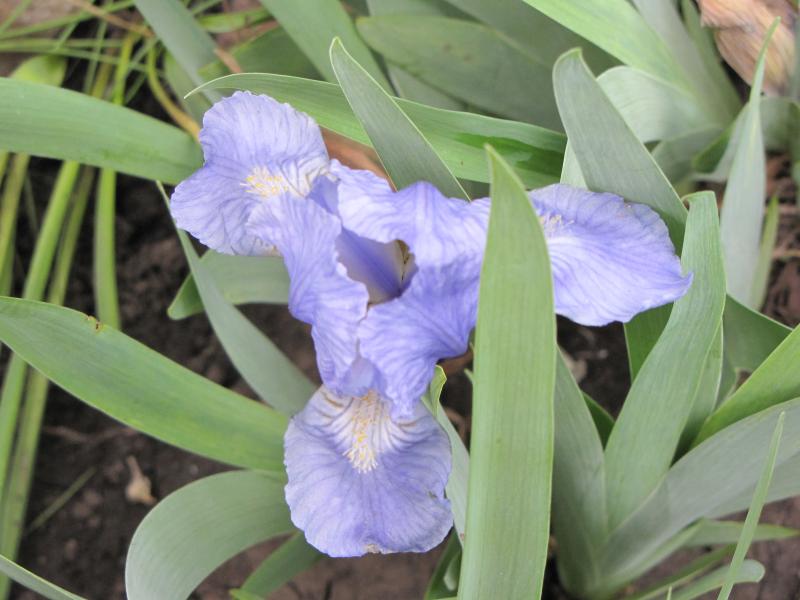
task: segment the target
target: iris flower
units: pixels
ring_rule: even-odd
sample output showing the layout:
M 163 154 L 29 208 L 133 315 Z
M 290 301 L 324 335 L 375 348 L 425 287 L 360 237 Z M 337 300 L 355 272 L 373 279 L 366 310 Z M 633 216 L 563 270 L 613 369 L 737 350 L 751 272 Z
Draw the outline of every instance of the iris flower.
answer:
M 208 110 L 200 137 L 206 164 L 175 189 L 170 207 L 178 225 L 216 251 L 238 254 L 266 254 L 275 250 L 283 256 L 290 278 L 289 309 L 295 317 L 311 325 L 323 385 L 290 423 L 285 436 L 286 496 L 293 521 L 313 546 L 332 556 L 355 556 L 370 552 L 426 551 L 440 543 L 452 525 L 452 515 L 444 491 L 450 469 L 450 447 L 447 437 L 421 402 L 438 360 L 464 354 L 477 316 L 478 286 L 490 206 L 488 198 L 468 202 L 443 196 L 431 183 L 419 182 L 397 192 L 371 172 L 350 169 L 328 158 L 318 125 L 309 117 L 266 96 L 238 92 Z M 692 278 L 683 275 L 663 221 L 647 206 L 625 203 L 620 197 L 557 185 L 530 192 L 530 199 L 544 226 L 551 259 L 557 312 L 581 324 L 596 325 L 628 320 L 638 312 L 675 300 L 686 292 Z

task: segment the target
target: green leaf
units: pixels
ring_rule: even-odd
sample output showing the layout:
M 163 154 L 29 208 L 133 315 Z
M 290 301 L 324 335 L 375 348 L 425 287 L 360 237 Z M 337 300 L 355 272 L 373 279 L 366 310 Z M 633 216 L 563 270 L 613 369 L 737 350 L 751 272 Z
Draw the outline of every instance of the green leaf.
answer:
M 467 199 L 466 193 L 421 132 L 397 104 L 353 58 L 343 46 L 340 40 L 335 39 L 330 48 L 331 63 L 346 98 L 370 138 L 381 160 L 397 189 L 401 189 L 422 179 L 433 184 L 446 196 Z
M 591 413 L 591 406 L 587 402 L 560 354 L 557 360 L 555 395 L 554 401 L 555 419 L 553 486 L 553 528 L 558 544 L 558 569 L 561 582 L 574 596 L 584 595 L 601 575 L 597 569 L 596 553 L 607 533 L 607 518 L 603 445 Z
M 651 600 L 664 597 L 664 593 L 668 595 L 675 586 L 682 585 L 694 579 L 700 574 L 730 555 L 733 551 L 733 546 L 727 546 L 702 555 L 675 573 L 666 578 L 643 591 L 626 597 L 626 600 Z
M 722 567 L 686 587 L 679 592 L 672 595 L 672 600 L 695 600 L 716 589 L 723 585 L 725 575 L 727 571 L 727 567 Z M 737 576 L 736 583 L 755 583 L 761 581 L 764 575 L 764 569 L 762 565 L 756 561 L 752 560 L 745 560 Z
M 588 42 L 538 11 L 517 0 L 496 0 L 489 2 L 482 0 L 446 0 L 452 5 L 509 37 L 528 52 L 538 57 L 549 68 L 564 51 L 580 46 L 592 67 L 600 72 L 617 63 L 613 58 Z
M 453 593 L 456 593 L 458 586 L 458 571 L 460 564 L 462 554 L 461 545 L 457 534 L 451 534 L 440 557 L 436 567 L 427 586 L 423 600 L 438 600 L 451 597 Z
M 746 554 L 754 537 L 763 506 L 766 500 L 777 457 L 778 449 L 782 436 L 785 413 L 781 413 L 778 419 L 768 451 L 761 476 L 755 490 L 734 555 L 724 581 L 718 600 L 728 600 L 733 587 L 740 579 L 740 574 Z
M 536 597 L 541 592 L 548 545 L 553 447 L 553 400 L 556 364 L 555 324 L 551 275 L 547 249 L 542 228 L 519 179 L 493 150 L 488 149 L 492 175 L 492 203 L 485 258 L 482 270 L 475 348 L 475 375 L 466 539 L 458 595 L 459 599 Z
M 49 600 L 83 600 L 82 598 L 67 591 L 41 578 L 13 562 L 0 554 L 0 571 L 7 576 L 21 585 L 39 594 L 43 597 Z
M 200 259 L 200 264 L 227 301 L 233 304 L 262 303 L 271 304 L 287 304 L 289 291 L 289 277 L 281 257 L 262 257 L 240 256 L 222 254 L 209 250 Z M 185 279 L 167 310 L 168 317 L 178 320 L 202 312 L 203 306 L 194 278 L 191 274 Z
M 182 367 L 123 334 L 99 323 L 93 318 L 76 311 L 39 302 L 0 297 L 0 340 L 52 381 L 89 405 L 130 426 L 173 445 L 228 464 L 261 469 L 282 469 L 283 441 L 286 419 L 279 413 L 230 391 Z
M 685 543 L 685 547 L 692 547 L 735 544 L 740 539 L 744 523 L 736 521 L 719 521 L 703 519 L 698 522 L 692 535 Z M 787 539 L 800 535 L 800 530 L 792 528 L 768 524 L 759 524 L 753 536 L 753 541 L 769 541 Z
M 482 24 L 442 17 L 411 15 L 392 15 L 359 19 L 357 23 L 359 32 L 371 47 L 382 54 L 387 60 L 446 93 L 489 112 L 558 129 L 560 124 L 552 92 L 550 64 L 522 48 L 507 37 Z M 491 77 L 475 76 L 480 73 L 492 73 Z
M 593 420 L 602 444 L 605 445 L 612 430 L 614 425 L 614 419 L 604 408 L 587 394 L 582 392 L 582 395 Z
M 163 58 L 162 64 L 164 72 L 164 76 L 169 87 L 183 108 L 197 123 L 201 123 L 205 112 L 211 107 L 211 103 L 205 95 L 198 94 L 186 97 L 196 86 L 192 80 L 180 66 L 172 55 L 167 52 Z
M 716 204 L 713 194 L 702 192 L 697 194 L 691 205 L 682 260 L 684 271 L 693 273 L 693 282 L 688 292 L 676 302 L 663 333 L 645 361 L 629 392 L 606 447 L 606 459 L 610 525 L 614 527 L 624 521 L 656 487 L 670 465 L 684 427 L 692 411 L 694 400 L 704 376 L 705 366 L 720 328 L 725 298 L 725 282 L 722 268 Z M 718 382 L 721 363 L 716 362 L 715 376 Z
M 429 409 L 447 435 L 451 445 L 452 457 L 451 472 L 446 485 L 446 493 L 451 505 L 451 509 L 454 519 L 454 525 L 460 540 L 464 536 L 466 525 L 469 467 L 469 454 L 463 442 L 439 402 L 441 391 L 446 381 L 446 377 L 441 367 L 437 366 L 427 394 L 423 399 L 428 405 Z
M 780 219 L 779 200 L 777 196 L 773 196 L 768 205 L 761 238 L 758 258 L 753 281 L 753 306 L 757 308 L 763 305 L 767 295 L 769 279 L 777 237 Z
M 230 52 L 244 72 L 258 72 L 273 73 L 306 77 L 314 79 L 318 77 L 318 72 L 292 39 L 284 28 L 273 28 L 252 39 L 233 47 Z M 229 70 L 220 60 L 215 61 L 202 67 L 199 72 L 205 81 L 229 74 Z
M 359 36 L 350 18 L 339 0 L 316 0 L 312 9 L 308 4 L 290 0 L 261 0 L 262 4 L 269 10 L 323 76 L 330 82 L 338 81 L 330 62 L 329 50 L 334 39 L 339 38 L 355 59 L 385 91 L 390 91 L 391 87 L 370 51 Z
M 763 470 L 763 449 L 770 443 L 779 415 L 785 412 L 784 437 L 776 459 L 775 482 L 770 500 L 798 493 L 798 475 L 800 464 L 800 399 L 796 399 L 763 411 L 729 426 L 693 449 L 676 462 L 644 504 L 624 523 L 611 534 L 604 555 L 603 568 L 609 579 L 622 572 L 628 571 L 631 564 L 637 562 L 639 556 L 649 554 L 698 519 L 715 517 L 740 510 L 748 506 L 757 482 Z M 782 468 L 788 469 L 785 481 L 780 481 Z
M 318 551 L 307 543 L 303 533 L 299 531 L 295 533 L 278 548 L 272 552 L 246 580 L 240 591 L 252 594 L 259 598 L 263 598 L 268 596 L 300 573 L 308 569 L 323 556 Z
M 681 19 L 675 2 L 652 2 L 648 0 L 634 0 L 634 4 L 647 23 L 657 32 L 682 68 L 692 86 L 696 103 L 701 106 L 710 122 L 725 125 L 733 119 L 740 106 L 737 93 L 729 77 L 722 75 L 718 59 L 713 65 L 703 60 L 699 50 L 695 45 Z
M 720 215 L 720 226 L 725 267 L 728 278 L 728 288 L 731 296 L 753 308 L 755 299 L 754 286 L 758 266 L 760 241 L 762 230 L 766 181 L 766 161 L 760 114 L 760 98 L 765 67 L 766 49 L 771 35 L 778 23 L 776 22 L 769 31 L 759 57 L 748 103 L 743 113 L 741 134 L 736 142 L 730 177 L 726 187 Z
M 665 81 L 642 71 L 623 66 L 613 68 L 600 75 L 597 80 L 605 94 L 639 140 L 645 143 L 688 134 L 710 126 L 708 115 L 698 105 L 696 98 L 689 92 L 671 82 Z
M 754 372 L 793 330 L 780 323 L 747 307 L 728 296 L 726 300 L 726 304 L 723 318 L 725 354 L 730 360 L 734 367 Z
M 207 31 L 211 33 L 230 33 L 243 28 L 252 26 L 266 21 L 270 16 L 267 10 L 263 8 L 255 8 L 221 13 L 201 15 L 198 19 L 198 23 Z
M 174 600 L 188 597 L 197 585 L 218 566 L 240 552 L 257 543 L 293 530 L 284 498 L 282 478 L 270 474 L 248 471 L 234 471 L 210 476 L 179 489 L 160 502 L 139 525 L 130 544 L 125 567 L 126 592 L 129 600 Z
M 720 390 L 723 368 L 723 328 L 721 323 L 714 336 L 713 342 L 708 354 L 702 371 L 690 414 L 682 433 L 679 445 L 679 455 L 688 447 L 700 430 L 705 420 L 715 409 Z
M 216 60 L 215 43 L 213 39 L 197 22 L 187 7 L 179 0 L 134 0 L 137 9 L 141 13 L 158 36 L 159 39 L 174 57 L 183 70 L 196 85 L 200 85 L 204 81 L 199 71 L 205 64 Z M 218 94 L 210 90 L 206 93 L 212 101 L 219 98 Z
M 178 230 L 178 235 L 197 287 L 198 292 L 214 331 L 234 366 L 259 397 L 285 414 L 291 415 L 300 411 L 317 388 L 279 349 L 240 312 L 226 300 L 212 278 L 201 263 L 185 232 Z
M 529 124 L 503 120 L 470 113 L 447 111 L 396 98 L 396 103 L 417 127 L 449 169 L 457 177 L 478 181 L 489 182 L 489 173 L 485 159 L 483 145 L 490 144 L 514 167 L 528 187 L 533 188 L 556 182 L 561 171 L 565 142 L 564 136 Z M 273 96 L 280 101 L 291 103 L 297 109 L 309 113 L 322 126 L 361 143 L 370 144 L 370 139 L 353 112 L 338 85 L 278 75 L 260 74 L 241 74 L 227 76 L 205 84 L 216 89 L 244 89 Z
M 630 4 L 625 0 L 574 0 L 568 3 L 561 0 L 523 0 L 533 7 L 626 64 L 661 78 L 667 81 L 676 81 L 688 87 L 684 73 L 672 56 L 669 49 Z
M 695 441 L 695 445 L 701 442 L 735 422 L 793 398 L 800 397 L 800 371 L 797 367 L 800 354 L 800 326 L 793 331 L 729 399 L 706 421 Z
M 174 184 L 188 176 L 202 164 L 202 155 L 199 147 L 189 135 L 177 128 L 132 110 L 65 89 L 0 77 L 0 147 L 5 150 L 65 160 L 73 160 L 86 164 L 108 168 L 129 174 Z

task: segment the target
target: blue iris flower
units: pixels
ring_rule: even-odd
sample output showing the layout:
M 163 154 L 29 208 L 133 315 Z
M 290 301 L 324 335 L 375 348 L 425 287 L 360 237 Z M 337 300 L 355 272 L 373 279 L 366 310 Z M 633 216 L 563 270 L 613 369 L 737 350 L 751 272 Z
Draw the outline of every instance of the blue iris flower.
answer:
M 328 157 L 318 126 L 310 117 L 267 97 L 238 91 L 206 112 L 201 138 L 206 165 L 176 188 L 170 205 L 177 224 L 216 251 L 237 254 L 281 253 L 291 278 L 289 309 L 295 317 L 311 325 L 323 385 L 300 413 L 293 417 L 285 434 L 286 496 L 293 521 L 312 545 L 332 556 L 357 556 L 369 552 L 426 551 L 441 542 L 453 523 L 444 490 L 450 470 L 450 446 L 446 436 L 421 402 L 438 360 L 464 354 L 477 317 L 478 287 L 490 207 L 488 198 L 469 202 L 445 197 L 432 185 L 422 181 L 397 192 L 371 172 L 350 169 Z M 557 184 L 528 193 L 545 229 L 552 264 L 556 311 L 580 324 L 595 325 L 628 320 L 641 311 L 673 301 L 686 293 L 692 277 L 684 275 L 663 221 L 649 207 L 627 203 L 618 197 Z

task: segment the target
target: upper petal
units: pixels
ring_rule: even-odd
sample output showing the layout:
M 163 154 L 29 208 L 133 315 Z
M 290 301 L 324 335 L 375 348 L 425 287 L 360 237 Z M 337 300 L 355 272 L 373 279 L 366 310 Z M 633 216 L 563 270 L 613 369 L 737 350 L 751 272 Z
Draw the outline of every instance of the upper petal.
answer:
M 345 227 L 364 237 L 383 242 L 401 240 L 409 246 L 417 265 L 440 265 L 459 259 L 463 256 L 482 253 L 484 248 L 489 207 L 488 200 L 479 200 L 469 203 L 462 200 L 444 197 L 436 187 L 427 182 L 419 182 L 394 193 L 368 194 L 361 188 L 343 180 L 340 186 L 339 201 L 339 211 Z
M 618 196 L 607 193 L 596 193 L 559 184 L 530 192 L 530 197 L 544 226 L 552 266 L 556 312 L 584 325 L 603 325 L 613 321 L 627 321 L 640 312 L 675 300 L 685 293 L 691 283 L 691 275 L 684 276 L 665 224 L 654 211 L 645 205 L 626 203 Z
M 316 178 L 327 170 L 328 159 L 319 128 L 311 118 L 269 97 L 239 92 L 218 102 L 206 112 L 200 138 L 205 157 L 205 166 L 178 186 L 172 196 L 171 210 L 178 226 L 188 231 L 206 245 L 220 252 L 236 254 L 264 254 L 271 248 L 271 243 L 251 235 L 244 226 L 255 205 L 288 192 L 300 196 L 308 194 Z
M 325 193 L 324 188 L 336 185 L 325 178 L 320 178 L 308 199 L 298 199 L 288 194 L 259 205 L 253 211 L 247 226 L 252 233 L 274 244 L 283 256 L 290 278 L 289 309 L 295 317 L 312 325 L 318 365 L 322 379 L 333 389 L 346 388 L 350 372 L 358 356 L 357 341 L 357 326 L 367 311 L 368 294 L 365 285 L 348 277 L 345 267 L 338 261 L 337 242 L 342 230 L 340 220 L 312 199 L 317 195 Z
M 451 463 L 449 442 L 445 434 L 424 407 L 420 403 L 407 421 L 393 421 L 383 400 L 373 393 L 363 397 L 337 397 L 323 387 L 311 399 L 305 409 L 291 420 L 285 436 L 285 461 L 288 478 L 286 497 L 294 524 L 304 532 L 309 543 L 330 556 L 359 556 L 369 552 L 425 552 L 440 543 L 452 525 L 452 513 L 443 493 Z

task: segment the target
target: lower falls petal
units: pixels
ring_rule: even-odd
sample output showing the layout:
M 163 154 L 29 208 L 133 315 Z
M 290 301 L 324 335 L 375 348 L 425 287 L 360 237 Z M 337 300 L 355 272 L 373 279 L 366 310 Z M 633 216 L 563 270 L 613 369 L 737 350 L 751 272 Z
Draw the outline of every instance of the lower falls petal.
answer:
M 338 397 L 323 386 L 311 399 L 305 409 L 291 420 L 285 436 L 285 461 L 288 477 L 286 497 L 294 524 L 303 531 L 309 543 L 330 556 L 359 556 L 366 553 L 423 552 L 431 549 L 442 541 L 453 525 L 449 501 L 443 496 L 451 465 L 451 451 L 447 436 L 421 402 L 417 402 L 409 418 L 401 421 L 391 419 L 389 405 L 373 391 L 362 397 Z

